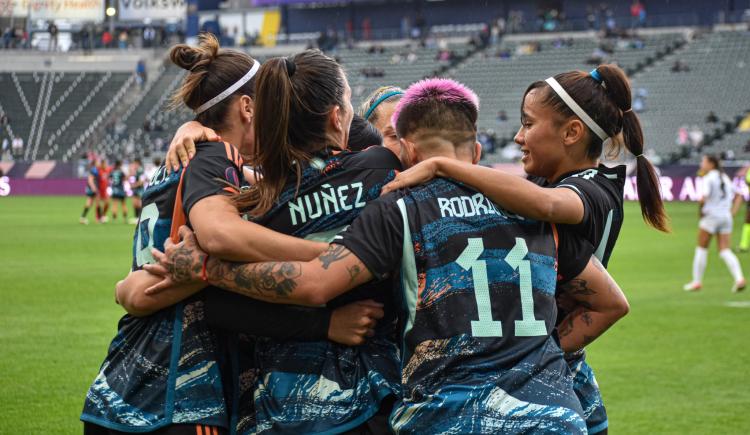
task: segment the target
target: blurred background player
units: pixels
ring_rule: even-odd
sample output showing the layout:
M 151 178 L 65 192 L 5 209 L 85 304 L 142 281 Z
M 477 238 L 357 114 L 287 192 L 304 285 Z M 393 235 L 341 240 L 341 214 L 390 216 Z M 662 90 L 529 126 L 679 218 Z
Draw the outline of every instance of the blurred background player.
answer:
M 97 209 L 97 220 L 98 218 L 98 162 L 95 160 L 90 163 L 90 167 L 87 176 L 87 181 L 85 194 L 87 198 L 85 204 L 82 214 L 79 220 L 80 224 L 88 224 L 87 213 L 92 205 L 96 205 Z
M 125 183 L 125 174 L 122 169 L 122 160 L 116 160 L 113 169 L 109 175 L 109 179 L 112 191 L 111 197 L 112 199 L 112 218 L 114 222 L 117 218 L 117 216 L 120 209 L 122 210 L 123 223 L 127 223 L 127 209 L 125 201 L 126 199 L 126 195 L 124 183 Z
M 699 225 L 698 240 L 693 262 L 693 280 L 684 286 L 684 291 L 699 291 L 702 286 L 702 280 L 707 263 L 708 247 L 713 235 L 717 235 L 717 244 L 719 255 L 726 264 L 734 280 L 732 292 L 744 290 L 746 283 L 739 261 L 730 248 L 731 236 L 733 225 L 733 217 L 739 209 L 742 199 L 741 195 L 736 192 L 729 177 L 722 171 L 719 159 L 712 155 L 703 155 L 699 172 L 703 174 L 702 195 L 699 205 L 700 220 Z
M 131 173 L 130 184 L 132 192 L 132 203 L 134 215 L 131 219 L 131 223 L 136 224 L 139 217 L 142 206 L 141 198 L 143 194 L 146 182 L 144 169 L 140 158 L 136 158 L 131 165 L 130 175 Z
M 101 158 L 99 161 L 97 182 L 98 186 L 98 193 L 97 220 L 101 223 L 106 223 L 108 220 L 107 214 L 109 209 L 109 194 L 108 190 L 109 184 L 109 173 L 112 169 L 108 166 L 106 158 Z

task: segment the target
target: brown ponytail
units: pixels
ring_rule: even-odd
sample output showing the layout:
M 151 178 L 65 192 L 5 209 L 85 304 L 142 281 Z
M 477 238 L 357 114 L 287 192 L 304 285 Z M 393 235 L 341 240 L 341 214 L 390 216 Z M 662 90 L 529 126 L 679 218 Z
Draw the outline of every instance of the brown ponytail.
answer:
M 644 155 L 644 136 L 638 116 L 631 108 L 632 97 L 629 82 L 623 70 L 616 65 L 608 64 L 596 68 L 601 78 L 601 83 L 585 71 L 572 71 L 553 76 L 565 90 L 607 134 L 611 138 L 609 155 L 617 156 L 623 145 L 636 157 L 636 183 L 643 218 L 651 226 L 661 231 L 669 232 L 668 217 L 664 208 L 660 190 L 660 183 L 654 167 Z M 565 120 L 576 115 L 544 81 L 537 81 L 528 87 L 524 96 L 534 89 L 542 89 L 544 93 L 542 103 L 549 106 Z M 587 153 L 588 158 L 598 159 L 603 151 L 604 142 L 589 129 L 588 135 L 590 141 Z
M 251 70 L 254 64 L 253 58 L 244 53 L 232 50 L 220 49 L 219 42 L 213 34 L 205 33 L 199 35 L 198 46 L 191 46 L 184 44 L 175 45 L 170 51 L 169 56 L 171 61 L 179 67 L 189 71 L 181 85 L 173 94 L 171 100 L 172 109 L 184 105 L 193 111 L 219 94 L 235 83 Z M 195 120 L 208 127 L 219 130 L 226 127 L 225 122 L 227 111 L 234 98 L 228 97 L 196 116 Z M 255 77 L 238 89 L 233 95 L 247 95 L 254 99 L 255 93 L 254 89 Z
M 668 217 L 665 211 L 660 191 L 660 183 L 654 167 L 644 155 L 644 137 L 642 127 L 638 116 L 632 109 L 632 93 L 628 79 L 622 69 L 615 65 L 600 65 L 597 69 L 602 78 L 603 86 L 610 100 L 622 113 L 621 129 L 622 133 L 622 143 L 636 158 L 636 181 L 638 194 L 642 215 L 645 221 L 658 230 L 669 233 Z M 619 141 L 612 140 L 616 147 Z
M 261 216 L 271 209 L 286 186 L 292 170 L 296 176 L 297 187 L 301 181 L 302 170 L 313 154 L 335 144 L 328 135 L 327 124 L 329 113 L 337 105 L 343 110 L 352 110 L 344 107 L 345 80 L 343 71 L 336 61 L 317 50 L 308 50 L 289 58 L 276 58 L 266 61 L 259 71 L 256 82 L 255 139 L 254 164 L 259 167 L 262 178 L 258 177 L 253 187 L 235 196 L 234 201 L 239 209 L 248 211 L 252 216 Z

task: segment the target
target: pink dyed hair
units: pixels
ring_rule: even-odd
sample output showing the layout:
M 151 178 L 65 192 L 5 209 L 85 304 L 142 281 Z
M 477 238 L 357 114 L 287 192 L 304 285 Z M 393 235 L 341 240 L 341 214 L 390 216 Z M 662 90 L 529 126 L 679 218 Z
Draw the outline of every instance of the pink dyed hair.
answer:
M 452 79 L 436 78 L 431 78 L 419 81 L 411 85 L 406 91 L 394 110 L 391 120 L 394 129 L 396 129 L 398 119 L 403 109 L 409 105 L 434 100 L 447 103 L 469 103 L 479 110 L 479 99 L 475 92 L 464 85 Z

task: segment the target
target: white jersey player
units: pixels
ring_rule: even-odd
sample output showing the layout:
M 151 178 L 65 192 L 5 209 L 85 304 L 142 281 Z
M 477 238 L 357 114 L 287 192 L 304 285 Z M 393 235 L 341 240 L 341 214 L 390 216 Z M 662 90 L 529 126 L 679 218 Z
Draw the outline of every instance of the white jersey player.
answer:
M 684 286 L 685 291 L 697 291 L 701 289 L 703 276 L 707 262 L 707 249 L 713 235 L 717 235 L 717 243 L 720 256 L 727 266 L 734 279 L 733 292 L 737 292 L 745 289 L 746 283 L 739 261 L 730 248 L 731 234 L 733 227 L 733 217 L 737 212 L 742 201 L 741 196 L 735 190 L 729 177 L 722 172 L 719 160 L 715 156 L 705 155 L 702 160 L 700 169 L 704 174 L 701 192 L 700 209 L 701 218 L 699 223 L 698 244 L 696 248 L 693 263 L 693 280 Z

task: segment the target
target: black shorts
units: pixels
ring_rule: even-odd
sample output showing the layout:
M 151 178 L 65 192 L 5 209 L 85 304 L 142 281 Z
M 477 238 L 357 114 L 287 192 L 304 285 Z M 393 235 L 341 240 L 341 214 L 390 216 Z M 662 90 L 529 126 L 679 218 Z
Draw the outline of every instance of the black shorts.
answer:
M 174 424 L 156 430 L 151 432 L 144 432 L 150 435 L 227 435 L 228 431 L 223 428 L 212 426 L 189 424 Z M 84 422 L 84 435 L 129 435 L 130 433 L 105 428 L 88 422 Z

